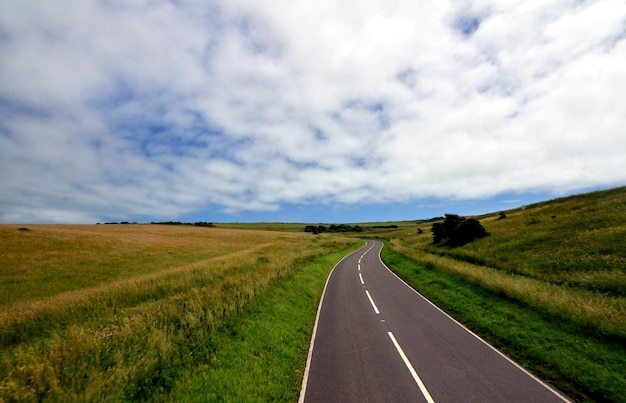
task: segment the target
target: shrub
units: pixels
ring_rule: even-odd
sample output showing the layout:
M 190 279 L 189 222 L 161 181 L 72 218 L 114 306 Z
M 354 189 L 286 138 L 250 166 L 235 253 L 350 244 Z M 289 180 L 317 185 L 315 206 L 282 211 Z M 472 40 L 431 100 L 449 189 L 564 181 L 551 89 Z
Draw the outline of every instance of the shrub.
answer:
M 442 223 L 434 223 L 432 226 L 433 239 L 433 243 L 438 244 L 442 242 L 446 237 L 445 234 L 446 232 Z
M 432 225 L 433 243 L 438 244 L 442 244 L 453 247 L 464 245 L 473 241 L 485 237 L 489 234 L 478 220 L 472 218 L 468 219 L 454 214 L 447 214 L 443 223 L 435 223 Z

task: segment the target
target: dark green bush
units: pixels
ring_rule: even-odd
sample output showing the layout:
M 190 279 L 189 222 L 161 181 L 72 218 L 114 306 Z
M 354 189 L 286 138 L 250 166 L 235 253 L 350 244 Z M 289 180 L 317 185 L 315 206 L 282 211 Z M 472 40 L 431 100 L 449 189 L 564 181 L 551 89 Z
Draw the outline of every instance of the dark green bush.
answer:
M 454 247 L 461 246 L 489 235 L 485 228 L 481 225 L 479 221 L 473 218 L 468 219 L 454 214 L 446 214 L 443 224 L 439 222 L 432 225 L 433 243 Z

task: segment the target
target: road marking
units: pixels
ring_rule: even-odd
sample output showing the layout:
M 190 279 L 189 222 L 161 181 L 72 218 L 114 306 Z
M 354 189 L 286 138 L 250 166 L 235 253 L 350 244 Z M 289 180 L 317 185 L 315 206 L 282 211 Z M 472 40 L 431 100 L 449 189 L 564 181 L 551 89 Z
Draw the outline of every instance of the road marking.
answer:
M 408 359 L 392 333 L 393 332 L 388 332 L 388 334 L 408 369 L 421 391 L 424 396 L 429 403 L 434 403 L 433 399 L 428 391 L 417 373 Z
M 380 313 L 370 294 L 368 290 L 365 291 L 371 303 L 376 314 L 378 314 Z
M 361 273 L 359 273 L 359 277 L 362 285 L 363 284 L 364 286 L 364 283 Z
M 361 271 L 361 266 L 362 265 L 358 264 L 358 270 Z

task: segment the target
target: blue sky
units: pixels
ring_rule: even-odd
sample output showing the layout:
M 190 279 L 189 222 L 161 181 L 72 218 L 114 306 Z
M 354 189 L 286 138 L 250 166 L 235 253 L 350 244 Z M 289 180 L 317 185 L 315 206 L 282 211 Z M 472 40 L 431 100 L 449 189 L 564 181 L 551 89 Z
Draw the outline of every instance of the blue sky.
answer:
M 626 6 L 622 0 L 445 1 L 333 0 L 305 1 L 229 0 L 40 1 L 0 2 L 0 223 L 90 223 L 108 221 L 210 221 L 353 222 L 428 218 L 446 213 L 475 214 L 501 210 L 574 193 L 626 184 Z

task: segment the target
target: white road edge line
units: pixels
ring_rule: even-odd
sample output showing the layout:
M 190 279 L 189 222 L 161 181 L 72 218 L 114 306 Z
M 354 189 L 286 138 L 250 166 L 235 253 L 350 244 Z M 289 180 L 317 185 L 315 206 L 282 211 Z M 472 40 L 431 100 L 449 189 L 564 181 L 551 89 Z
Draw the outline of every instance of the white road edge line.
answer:
M 364 285 L 364 281 L 362 277 L 361 273 L 359 273 L 359 276 L 361 284 Z
M 370 294 L 368 290 L 365 290 L 366 293 L 368 298 L 369 298 L 370 302 L 371 303 L 376 314 L 380 314 L 380 313 Z
M 495 347 L 486 341 L 440 308 L 412 287 L 395 273 L 382 261 L 381 253 L 384 242 L 378 252 L 378 257 L 381 264 L 400 281 L 407 287 L 433 307 L 438 310 L 450 320 L 455 323 L 499 355 L 528 376 L 536 381 L 563 401 L 566 402 L 573 402 L 557 390 L 539 378 Z
M 331 276 L 337 266 L 344 260 L 356 252 L 356 251 L 345 256 L 337 262 L 330 272 L 326 280 L 322 293 L 318 307 L 315 320 L 314 327 L 312 332 L 310 345 L 307 359 L 305 369 L 303 375 L 303 379 L 299 398 L 298 403 L 304 403 L 310 368 L 315 341 L 319 320 L 323 302 L 327 287 Z M 367 247 L 367 240 L 365 245 Z
M 361 266 L 362 265 L 358 264 L 358 270 L 361 271 Z
M 408 359 L 392 333 L 393 332 L 388 332 L 388 334 L 401 357 L 415 381 L 420 389 L 426 400 L 430 403 L 434 403 L 434 401 L 421 379 Z

